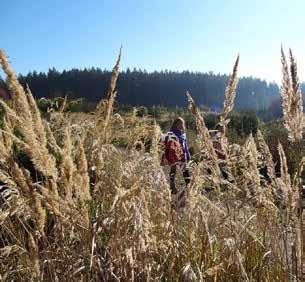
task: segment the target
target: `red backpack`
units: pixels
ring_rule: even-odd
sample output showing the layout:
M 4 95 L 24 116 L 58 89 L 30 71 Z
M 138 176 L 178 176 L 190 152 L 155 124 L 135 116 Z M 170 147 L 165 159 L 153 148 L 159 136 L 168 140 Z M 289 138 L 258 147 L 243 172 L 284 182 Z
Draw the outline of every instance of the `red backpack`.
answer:
M 162 166 L 167 165 L 172 165 L 182 160 L 184 156 L 184 153 L 181 145 L 178 138 L 173 132 L 169 132 L 165 138 L 164 143 L 164 151 L 162 156 L 160 165 Z

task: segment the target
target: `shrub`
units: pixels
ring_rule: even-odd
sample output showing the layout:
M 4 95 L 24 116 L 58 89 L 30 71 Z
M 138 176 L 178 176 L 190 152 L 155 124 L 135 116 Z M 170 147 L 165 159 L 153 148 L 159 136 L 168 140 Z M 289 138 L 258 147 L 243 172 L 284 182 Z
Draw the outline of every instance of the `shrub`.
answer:
M 148 112 L 147 108 L 143 106 L 142 106 L 138 108 L 137 111 L 137 116 L 142 117 L 147 116 Z

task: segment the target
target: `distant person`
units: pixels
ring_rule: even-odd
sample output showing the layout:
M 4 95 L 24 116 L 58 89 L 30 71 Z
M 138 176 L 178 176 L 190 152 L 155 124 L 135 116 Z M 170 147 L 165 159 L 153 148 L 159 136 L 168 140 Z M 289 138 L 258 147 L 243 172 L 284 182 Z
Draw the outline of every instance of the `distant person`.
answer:
M 178 165 L 181 168 L 186 186 L 186 189 L 190 181 L 190 173 L 188 163 L 190 160 L 190 154 L 187 142 L 185 131 L 185 124 L 183 119 L 179 117 L 179 118 L 175 119 L 171 127 L 170 131 L 166 134 L 164 142 L 164 151 L 161 162 L 161 165 L 170 165 L 170 188 L 172 194 L 176 194 L 178 191 L 175 183 L 175 179 Z

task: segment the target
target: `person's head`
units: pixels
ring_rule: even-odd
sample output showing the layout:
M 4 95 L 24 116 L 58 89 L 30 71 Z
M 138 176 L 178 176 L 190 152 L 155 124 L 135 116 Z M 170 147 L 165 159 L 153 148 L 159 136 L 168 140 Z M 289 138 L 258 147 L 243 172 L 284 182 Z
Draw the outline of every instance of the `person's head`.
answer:
M 219 123 L 218 123 L 215 128 L 218 132 L 223 133 L 225 132 L 225 129 L 223 125 Z
M 179 118 L 175 119 L 171 127 L 171 131 L 184 131 L 185 129 L 185 125 L 184 121 L 181 117 L 177 117 Z

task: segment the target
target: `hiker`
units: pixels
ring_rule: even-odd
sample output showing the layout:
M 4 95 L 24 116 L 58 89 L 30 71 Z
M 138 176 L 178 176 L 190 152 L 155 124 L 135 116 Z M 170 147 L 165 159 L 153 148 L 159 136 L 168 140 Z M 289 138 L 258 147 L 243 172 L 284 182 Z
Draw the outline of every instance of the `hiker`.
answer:
M 178 165 L 181 168 L 186 186 L 186 189 L 190 181 L 190 173 L 188 165 L 190 158 L 190 154 L 189 149 L 187 143 L 185 131 L 185 124 L 183 119 L 179 117 L 179 118 L 175 119 L 171 127 L 170 131 L 166 134 L 164 142 L 164 153 L 162 157 L 161 165 L 170 165 L 170 188 L 172 194 L 176 194 L 178 191 L 175 184 L 175 179 Z

